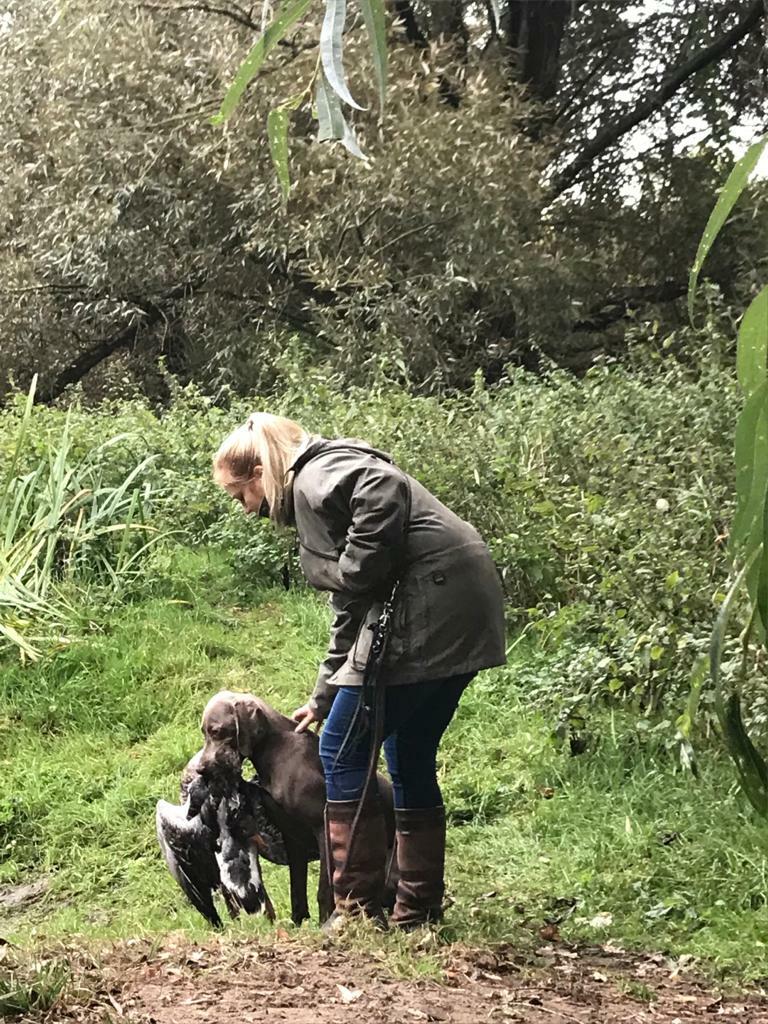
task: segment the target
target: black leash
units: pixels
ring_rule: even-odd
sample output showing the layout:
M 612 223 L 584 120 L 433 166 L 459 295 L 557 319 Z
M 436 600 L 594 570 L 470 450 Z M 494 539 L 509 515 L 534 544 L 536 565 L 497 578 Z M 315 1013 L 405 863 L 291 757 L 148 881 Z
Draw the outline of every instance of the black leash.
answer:
M 358 832 L 359 822 L 376 778 L 379 756 L 383 740 L 385 697 L 386 689 L 380 678 L 391 630 L 392 617 L 400 584 L 398 579 L 383 606 L 382 611 L 377 621 L 369 627 L 373 633 L 371 645 L 366 662 L 361 691 L 361 706 L 367 717 L 371 737 L 369 758 L 364 783 L 350 831 L 345 864 L 349 862 Z

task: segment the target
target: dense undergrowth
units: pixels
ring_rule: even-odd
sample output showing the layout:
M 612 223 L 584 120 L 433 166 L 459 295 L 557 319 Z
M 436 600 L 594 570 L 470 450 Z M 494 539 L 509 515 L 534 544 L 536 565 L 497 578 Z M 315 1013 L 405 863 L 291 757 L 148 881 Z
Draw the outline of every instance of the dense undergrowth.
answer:
M 514 374 L 506 386 L 447 399 L 417 397 L 384 382 L 378 390 L 349 391 L 311 370 L 286 372 L 279 397 L 218 405 L 188 390 L 160 415 L 136 400 L 83 409 L 59 410 L 36 407 L 19 442 L 25 399 L 0 412 L 0 458 L 7 467 L 6 500 L 35 480 L 50 499 L 42 466 L 69 466 L 78 481 L 86 466 L 96 496 L 141 494 L 141 538 L 130 547 L 130 572 L 109 572 L 127 552 L 114 522 L 90 562 L 67 558 L 78 518 L 37 519 L 35 528 L 55 535 L 46 593 L 57 612 L 44 622 L 31 619 L 40 660 L 23 663 L 11 635 L 0 655 L 0 887 L 43 878 L 51 883 L 44 896 L 2 924 L 3 935 L 26 942 L 77 933 L 127 936 L 203 927 L 168 876 L 157 852 L 153 828 L 154 802 L 176 794 L 180 770 L 199 744 L 199 713 L 210 694 L 225 687 L 255 691 L 288 713 L 306 698 L 327 638 L 328 612 L 322 600 L 299 585 L 290 536 L 243 517 L 209 481 L 210 455 L 223 435 L 255 405 L 292 415 L 317 433 L 361 436 L 394 452 L 399 462 L 484 532 L 503 574 L 508 600 L 510 664 L 475 681 L 443 746 L 441 771 L 451 816 L 449 884 L 453 901 L 444 936 L 474 943 L 507 939 L 537 942 L 541 925 L 557 921 L 562 935 L 697 954 L 744 977 L 768 976 L 765 933 L 768 893 L 763 832 L 736 794 L 730 768 L 710 734 L 705 692 L 695 736 L 684 722 L 691 667 L 704 647 L 725 575 L 724 535 L 730 515 L 733 375 L 715 361 L 695 371 L 664 360 L 635 370 L 597 368 L 583 380 Z M 267 881 L 280 914 L 288 916 L 287 872 L 268 868 Z M 0 568 L 0 617 L 23 628 L 7 585 L 8 559 Z M 697 775 L 686 769 L 678 754 L 683 733 L 696 741 Z M 759 725 L 765 703 L 760 680 L 754 680 L 750 716 Z M 279 585 L 285 563 L 294 584 L 287 592 Z M 235 930 L 266 927 L 248 920 Z
M 398 461 L 484 534 L 503 573 L 512 630 L 527 628 L 555 647 L 576 640 L 562 695 L 581 698 L 616 695 L 652 711 L 687 692 L 691 665 L 706 643 L 720 584 L 725 580 L 724 543 L 732 490 L 731 446 L 735 384 L 731 370 L 710 362 L 696 373 L 671 360 L 634 371 L 598 368 L 580 382 L 558 373 L 542 380 L 520 371 L 503 387 L 489 390 L 478 384 L 472 393 L 448 399 L 417 397 L 387 383 L 374 390 L 343 390 L 334 379 L 312 371 L 287 367 L 279 394 L 268 399 L 234 400 L 225 409 L 192 392 L 183 392 L 160 417 L 138 400 L 70 412 L 69 459 L 85 461 L 104 487 L 117 487 L 142 463 L 141 485 L 151 493 L 150 527 L 173 532 L 178 543 L 213 545 L 227 550 L 237 570 L 239 594 L 245 599 L 252 587 L 279 581 L 283 564 L 292 562 L 290 535 L 277 536 L 268 524 L 247 523 L 210 482 L 210 456 L 221 438 L 256 405 L 295 417 L 310 430 L 329 435 L 355 435 L 393 451 Z M 36 409 L 19 462 L 19 473 L 31 472 L 59 446 L 65 416 L 60 410 Z M 0 414 L 0 460 L 13 451 L 24 399 Z M 162 579 L 162 570 L 149 563 L 148 572 L 136 574 L 132 590 L 141 598 Z M 120 601 L 130 596 L 130 580 L 120 584 Z

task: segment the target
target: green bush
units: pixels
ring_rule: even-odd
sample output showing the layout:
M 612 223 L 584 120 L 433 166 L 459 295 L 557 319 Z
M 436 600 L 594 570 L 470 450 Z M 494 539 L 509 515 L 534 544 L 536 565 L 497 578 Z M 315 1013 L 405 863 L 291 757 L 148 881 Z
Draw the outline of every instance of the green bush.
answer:
M 295 569 L 290 536 L 278 534 L 267 524 L 247 520 L 210 480 L 210 457 L 223 436 L 255 407 L 293 416 L 310 430 L 330 436 L 358 436 L 393 452 L 398 461 L 459 514 L 473 522 L 487 539 L 504 580 L 511 626 L 532 630 L 546 644 L 578 641 L 578 651 L 551 686 L 554 695 L 628 696 L 650 710 L 687 689 L 690 669 L 708 634 L 719 580 L 724 576 L 723 534 L 731 512 L 732 475 L 731 440 L 735 382 L 732 371 L 713 360 L 696 371 L 673 360 L 651 359 L 631 372 L 620 367 L 598 366 L 580 381 L 560 372 L 538 377 L 519 370 L 491 390 L 478 381 L 471 393 L 449 398 L 415 396 L 385 380 L 372 389 L 344 389 L 333 375 L 303 366 L 297 350 L 294 364 L 284 364 L 279 390 L 268 399 L 233 400 L 224 408 L 189 388 L 179 392 L 171 408 L 158 417 L 139 401 L 115 402 L 87 410 L 74 405 L 69 417 L 74 451 L 96 452 L 104 482 L 118 482 L 133 466 L 152 455 L 144 474 L 155 495 L 151 523 L 185 544 L 214 546 L 227 551 L 237 573 L 243 600 L 257 587 L 280 581 L 285 563 Z M 56 444 L 65 415 L 59 410 L 38 407 L 34 414 L 34 447 L 25 454 L 28 470 Z M 0 454 L 7 447 L 21 412 L 20 402 L 0 412 Z M 165 570 L 154 556 L 135 588 L 143 593 Z M 118 431 L 125 436 L 118 444 L 103 444 Z

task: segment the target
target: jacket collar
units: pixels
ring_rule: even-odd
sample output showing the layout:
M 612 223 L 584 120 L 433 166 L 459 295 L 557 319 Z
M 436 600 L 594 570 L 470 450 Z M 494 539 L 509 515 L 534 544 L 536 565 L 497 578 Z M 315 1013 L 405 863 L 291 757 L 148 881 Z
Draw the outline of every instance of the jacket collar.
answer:
M 369 445 L 365 441 L 355 438 L 345 438 L 330 440 L 319 437 L 310 437 L 306 446 L 300 448 L 289 470 L 295 476 L 308 462 L 321 455 L 335 451 L 353 450 L 382 459 L 387 462 L 392 463 L 393 459 L 388 453 Z
M 315 435 L 310 435 L 307 440 L 297 451 L 295 458 L 288 470 L 288 478 L 283 495 L 285 518 L 286 524 L 295 525 L 294 504 L 293 490 L 296 476 L 307 463 L 320 456 L 336 451 L 353 450 L 382 459 L 387 462 L 392 463 L 394 459 L 387 453 L 373 447 L 360 439 L 352 438 L 346 438 L 331 440 Z

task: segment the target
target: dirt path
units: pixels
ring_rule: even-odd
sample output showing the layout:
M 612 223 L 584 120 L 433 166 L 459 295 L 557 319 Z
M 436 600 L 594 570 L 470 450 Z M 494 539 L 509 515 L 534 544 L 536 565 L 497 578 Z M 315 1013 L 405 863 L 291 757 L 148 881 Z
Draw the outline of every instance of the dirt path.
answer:
M 562 944 L 542 947 L 534 957 L 524 957 L 509 949 L 481 952 L 451 949 L 441 951 L 442 981 L 397 979 L 374 954 L 368 957 L 338 947 L 313 949 L 287 938 L 274 945 L 243 943 L 199 946 L 170 942 L 159 949 L 141 941 L 118 945 L 96 960 L 79 957 L 74 978 L 81 994 L 48 1018 L 56 1024 L 75 1021 L 79 1024 L 297 1024 L 413 1024 L 420 1021 L 466 1024 L 482 1021 L 516 1024 L 685 1024 L 726 1019 L 751 1024 L 768 1024 L 768 999 L 760 995 L 726 996 L 698 982 L 686 963 L 657 956 L 632 956 L 610 947 L 572 948 Z M 423 956 L 415 945 L 410 956 Z

